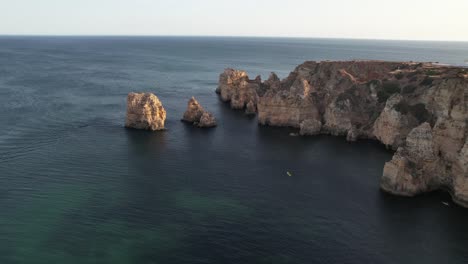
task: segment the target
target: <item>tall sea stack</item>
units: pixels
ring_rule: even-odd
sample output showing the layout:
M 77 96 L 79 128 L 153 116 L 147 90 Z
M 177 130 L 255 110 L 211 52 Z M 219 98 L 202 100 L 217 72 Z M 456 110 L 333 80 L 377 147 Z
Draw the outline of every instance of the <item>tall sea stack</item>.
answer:
M 161 102 L 155 94 L 149 93 L 129 93 L 127 97 L 127 110 L 125 126 L 129 128 L 141 129 L 154 131 L 166 129 L 164 126 L 166 118 L 166 112 Z

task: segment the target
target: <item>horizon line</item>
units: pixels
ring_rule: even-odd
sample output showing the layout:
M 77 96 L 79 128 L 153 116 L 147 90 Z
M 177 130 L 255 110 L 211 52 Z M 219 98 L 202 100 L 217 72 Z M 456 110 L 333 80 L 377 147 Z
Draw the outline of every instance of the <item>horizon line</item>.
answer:
M 266 36 L 234 35 L 170 35 L 144 34 L 140 35 L 122 34 L 4 34 L 0 33 L 0 37 L 175 37 L 212 38 L 245 38 L 274 39 L 272 38 L 281 39 L 308 39 L 341 40 L 362 40 L 385 41 L 398 41 L 431 42 L 455 42 L 468 43 L 468 40 L 456 40 L 414 39 L 407 39 L 373 38 L 364 38 L 342 37 L 317 37 L 295 36 Z

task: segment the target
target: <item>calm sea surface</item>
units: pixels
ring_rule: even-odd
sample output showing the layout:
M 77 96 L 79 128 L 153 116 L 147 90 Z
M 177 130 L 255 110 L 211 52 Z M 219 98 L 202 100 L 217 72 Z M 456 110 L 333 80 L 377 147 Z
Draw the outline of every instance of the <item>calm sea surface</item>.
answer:
M 219 74 L 227 67 L 246 69 L 252 77 L 260 73 L 265 79 L 272 70 L 284 77 L 304 60 L 333 60 L 366 59 L 432 61 L 456 65 L 468 65 L 468 43 L 376 41 L 300 39 L 121 37 L 8 37 L 0 38 L 0 263 L 257 263 L 468 263 L 468 211 L 452 204 L 446 206 L 441 203 L 451 199 L 446 193 L 434 193 L 411 199 L 391 196 L 380 192 L 378 186 L 384 163 L 391 159 L 392 153 L 376 142 L 365 141 L 349 144 L 342 138 L 323 136 L 303 138 L 289 136 L 290 129 L 258 126 L 255 118 L 249 118 L 221 103 L 214 92 Z M 148 91 L 158 95 L 168 112 L 167 131 L 155 133 L 123 129 L 127 92 Z M 211 130 L 201 130 L 179 121 L 191 96 L 195 97 L 219 119 L 219 126 Z

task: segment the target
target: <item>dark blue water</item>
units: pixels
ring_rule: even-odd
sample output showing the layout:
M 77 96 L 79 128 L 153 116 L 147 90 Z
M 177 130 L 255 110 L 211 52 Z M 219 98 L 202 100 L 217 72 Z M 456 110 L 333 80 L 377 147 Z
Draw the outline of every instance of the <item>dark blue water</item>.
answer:
M 447 194 L 435 193 L 410 199 L 391 196 L 381 192 L 378 187 L 383 165 L 393 155 L 376 142 L 362 141 L 351 144 L 340 138 L 322 136 L 305 138 L 289 136 L 290 129 L 259 127 L 255 118 L 248 118 L 220 102 L 214 92 L 219 74 L 227 67 L 241 68 L 265 77 L 273 70 L 283 77 L 297 65 L 306 60 L 370 59 L 432 61 L 463 66 L 468 56 L 468 43 L 234 38 L 0 37 L 0 263 L 317 263 L 468 263 L 468 211 L 452 204 L 448 207 L 441 202 L 451 200 Z M 156 93 L 168 111 L 167 131 L 155 133 L 123 129 L 126 94 L 131 91 L 147 91 Z M 191 96 L 195 97 L 219 118 L 219 126 L 211 130 L 200 130 L 179 121 Z

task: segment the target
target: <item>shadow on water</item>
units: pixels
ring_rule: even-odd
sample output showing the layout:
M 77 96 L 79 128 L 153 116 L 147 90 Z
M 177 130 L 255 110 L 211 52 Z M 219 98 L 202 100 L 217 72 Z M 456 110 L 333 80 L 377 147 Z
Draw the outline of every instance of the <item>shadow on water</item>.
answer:
M 129 143 L 130 151 L 129 156 L 137 156 L 139 155 L 144 156 L 149 153 L 163 153 L 167 146 L 167 130 L 157 131 L 150 131 L 133 129 L 129 128 L 125 128 L 127 137 Z
M 419 195 L 415 197 L 402 197 L 396 196 L 380 191 L 376 201 L 377 219 L 376 219 L 380 226 L 381 236 L 386 238 L 386 243 L 391 246 L 405 244 L 407 252 L 417 250 L 421 247 L 426 248 L 437 248 L 437 252 L 429 252 L 423 256 L 417 256 L 407 257 L 404 261 L 425 263 L 442 262 L 448 256 L 459 256 L 468 260 L 468 252 L 465 246 L 459 243 L 459 241 L 468 241 L 468 228 L 466 224 L 468 221 L 468 213 L 466 209 L 453 203 L 450 195 L 444 191 L 436 191 Z
M 219 115 L 223 117 L 223 119 L 224 119 L 236 122 L 251 122 L 257 119 L 255 115 L 248 115 L 245 113 L 245 109 L 232 109 L 230 105 L 230 102 L 223 102 L 219 96 L 220 95 L 214 95 L 217 96 L 217 108 L 219 112 Z

